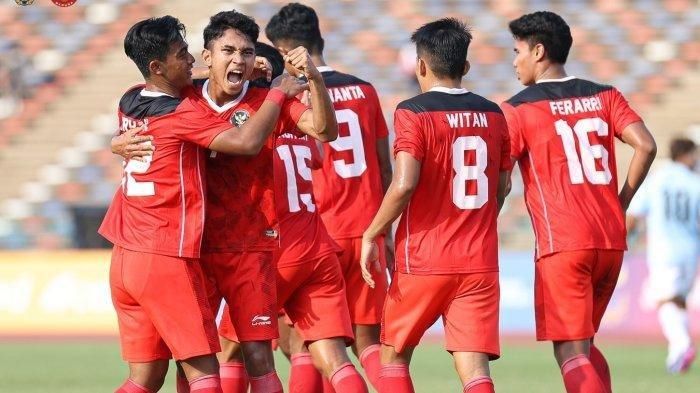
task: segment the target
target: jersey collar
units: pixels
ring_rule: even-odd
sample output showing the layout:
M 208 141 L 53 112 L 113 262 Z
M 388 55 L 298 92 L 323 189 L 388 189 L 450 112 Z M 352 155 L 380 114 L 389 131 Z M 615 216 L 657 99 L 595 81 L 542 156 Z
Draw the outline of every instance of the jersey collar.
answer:
M 568 76 L 563 78 L 557 79 L 541 79 L 536 82 L 537 84 L 541 83 L 556 82 L 563 82 L 571 80 L 576 79 L 576 76 Z
M 162 92 L 151 91 L 147 90 L 145 88 L 141 90 L 140 95 L 144 97 L 161 97 L 165 96 L 174 98 L 174 97 L 166 93 Z
M 318 66 L 317 69 L 320 73 L 326 72 L 330 72 L 335 71 L 332 67 L 328 66 Z
M 440 92 L 453 95 L 456 95 L 468 93 L 470 92 L 466 89 L 462 88 L 449 88 L 440 86 L 436 86 L 431 88 L 429 91 L 432 92 Z
M 248 90 L 249 85 L 249 81 L 245 81 L 243 87 L 242 91 L 236 99 L 225 104 L 221 106 L 217 105 L 216 102 L 211 99 L 208 93 L 208 88 L 209 80 L 207 79 L 204 83 L 202 87 L 202 94 L 205 99 L 210 107 L 218 113 L 222 113 L 238 105 L 242 100 L 245 96 Z

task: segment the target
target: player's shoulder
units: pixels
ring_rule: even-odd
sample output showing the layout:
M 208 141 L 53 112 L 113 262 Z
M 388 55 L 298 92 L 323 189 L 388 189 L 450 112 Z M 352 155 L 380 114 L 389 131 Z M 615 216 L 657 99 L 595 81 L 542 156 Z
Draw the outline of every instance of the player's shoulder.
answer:
M 374 87 L 370 83 L 351 74 L 344 73 L 334 70 L 326 71 L 321 73 L 325 84 L 329 88 L 334 87 L 338 87 L 352 85 L 359 85 L 366 86 L 372 88 Z
M 122 114 L 134 119 L 141 119 L 149 117 L 163 116 L 174 112 L 181 103 L 181 98 L 168 95 L 164 93 L 154 92 L 144 90 L 145 85 L 137 85 L 128 89 L 122 96 L 119 102 L 119 109 Z
M 397 105 L 397 110 L 406 110 L 415 113 L 451 111 L 468 111 L 491 112 L 502 114 L 502 110 L 495 102 L 491 101 L 484 97 L 469 91 L 459 94 L 453 94 L 435 91 L 429 91 L 403 101 Z
M 567 99 L 581 97 L 590 97 L 604 92 L 616 90 L 613 86 L 579 78 L 571 77 L 564 80 L 548 81 L 543 81 L 527 87 L 506 101 L 505 102 L 513 107 L 517 107 L 523 104 L 529 104 L 543 101 Z

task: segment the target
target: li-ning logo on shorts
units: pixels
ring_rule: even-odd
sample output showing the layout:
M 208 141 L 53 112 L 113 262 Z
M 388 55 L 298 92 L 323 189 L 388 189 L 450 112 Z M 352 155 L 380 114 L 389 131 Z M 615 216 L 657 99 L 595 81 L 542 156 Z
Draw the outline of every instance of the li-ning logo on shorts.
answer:
M 272 229 L 268 229 L 267 231 L 266 229 L 264 233 L 266 237 L 271 238 L 277 238 L 278 234 L 276 230 Z
M 272 325 L 271 317 L 262 315 L 256 315 L 252 318 L 251 325 L 254 326 Z
M 239 127 L 243 125 L 250 117 L 250 114 L 245 110 L 241 110 L 234 112 L 234 113 L 230 120 L 231 123 Z

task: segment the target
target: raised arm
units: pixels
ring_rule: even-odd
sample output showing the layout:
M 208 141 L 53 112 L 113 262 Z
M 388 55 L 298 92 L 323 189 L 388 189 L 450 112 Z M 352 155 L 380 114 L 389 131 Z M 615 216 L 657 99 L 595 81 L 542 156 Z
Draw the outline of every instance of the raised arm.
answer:
M 334 141 L 338 135 L 338 127 L 333 106 L 321 74 L 315 67 L 307 50 L 302 47 L 298 47 L 284 54 L 285 61 L 295 70 L 297 75 L 303 75 L 308 79 L 309 89 L 310 109 L 302 114 L 297 124 L 298 128 L 304 133 L 322 142 Z

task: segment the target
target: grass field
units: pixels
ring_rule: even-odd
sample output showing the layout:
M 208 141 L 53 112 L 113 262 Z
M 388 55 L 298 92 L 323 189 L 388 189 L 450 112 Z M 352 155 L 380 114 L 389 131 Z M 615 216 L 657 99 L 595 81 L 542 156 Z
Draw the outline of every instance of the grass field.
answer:
M 82 393 L 113 392 L 126 375 L 126 367 L 121 361 L 117 343 L 110 341 L 65 341 L 5 342 L 0 343 L 0 392 L 25 393 Z M 613 375 L 614 392 L 619 393 L 679 393 L 700 392 L 700 368 L 694 368 L 684 376 L 668 376 L 663 369 L 664 348 L 661 344 L 625 345 L 604 342 L 601 346 L 609 360 Z M 559 374 L 547 344 L 505 342 L 503 349 L 503 358 L 491 364 L 498 393 L 540 393 L 563 392 Z M 416 352 L 411 369 L 417 392 L 461 392 L 449 355 L 437 344 L 424 344 Z M 288 369 L 286 360 L 279 358 L 277 363 L 281 377 L 286 380 Z M 163 392 L 174 392 L 172 371 Z

